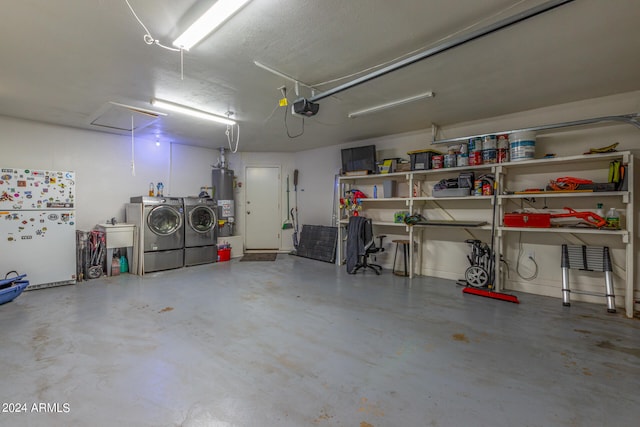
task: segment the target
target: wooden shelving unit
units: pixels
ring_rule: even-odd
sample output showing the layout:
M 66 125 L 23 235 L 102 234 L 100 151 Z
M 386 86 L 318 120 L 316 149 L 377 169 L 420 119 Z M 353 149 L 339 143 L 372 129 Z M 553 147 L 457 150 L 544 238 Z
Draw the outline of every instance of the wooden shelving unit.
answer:
M 394 180 L 397 192 L 390 198 L 362 198 L 360 214 L 366 216 L 370 214 L 376 227 L 392 227 L 395 231 L 405 233 L 410 241 L 417 243 L 420 252 L 415 255 L 414 244 L 410 245 L 410 278 L 416 274 L 415 264 L 416 258 L 421 264 L 422 230 L 431 226 L 410 226 L 392 222 L 395 211 L 420 212 L 428 218 L 458 220 L 487 219 L 487 225 L 468 229 L 493 230 L 497 257 L 504 249 L 504 238 L 509 233 L 552 233 L 562 236 L 598 235 L 605 236 L 620 236 L 625 252 L 624 278 L 626 282 L 623 296 L 625 310 L 628 317 L 633 317 L 634 307 L 634 221 L 635 215 L 633 199 L 634 159 L 630 151 L 532 160 L 485 165 L 375 175 L 338 177 L 341 191 L 357 188 L 368 196 L 373 196 L 373 185 L 381 186 L 385 180 Z M 541 199 L 556 209 L 562 209 L 563 202 L 583 208 L 592 206 L 595 200 L 603 199 L 624 213 L 626 219 L 621 230 L 585 228 L 543 228 L 505 227 L 502 222 L 504 214 L 518 208 L 526 208 L 525 203 L 534 198 Z M 596 182 L 602 182 L 610 161 L 618 160 L 627 165 L 627 176 L 628 188 L 624 191 L 523 194 L 511 194 L 512 190 L 527 182 L 542 186 L 548 182 L 548 177 L 563 175 L 594 176 Z M 457 177 L 461 172 L 474 172 L 476 178 L 483 174 L 493 174 L 497 183 L 498 196 L 433 197 L 431 190 L 440 179 Z M 343 209 L 339 209 L 339 243 L 345 238 L 344 226 L 348 223 L 348 215 Z M 342 264 L 342 244 L 338 244 L 337 263 Z M 496 289 L 501 290 L 500 274 L 496 274 Z M 497 203 L 495 210 L 493 204 L 495 199 Z

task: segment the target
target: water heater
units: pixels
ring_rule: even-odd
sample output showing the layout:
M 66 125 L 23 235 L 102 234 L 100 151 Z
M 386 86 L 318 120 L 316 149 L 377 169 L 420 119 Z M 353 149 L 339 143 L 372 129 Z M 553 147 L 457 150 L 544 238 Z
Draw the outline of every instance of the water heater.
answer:
M 227 168 L 224 155 L 224 149 L 222 147 L 219 167 L 212 168 L 212 184 L 214 197 L 217 201 L 218 207 L 218 219 L 219 223 L 218 232 L 218 237 L 225 237 L 234 235 L 235 215 L 234 190 L 233 186 L 234 176 L 234 171 Z

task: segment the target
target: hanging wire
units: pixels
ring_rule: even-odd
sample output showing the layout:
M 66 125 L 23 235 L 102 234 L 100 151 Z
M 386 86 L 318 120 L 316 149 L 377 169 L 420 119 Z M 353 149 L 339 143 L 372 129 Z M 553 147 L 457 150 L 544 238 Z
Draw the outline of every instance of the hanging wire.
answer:
M 301 130 L 298 134 L 294 135 L 291 135 L 291 134 L 288 127 L 287 121 L 288 111 L 288 107 L 285 107 L 284 122 L 285 127 L 287 134 L 288 137 L 292 139 L 299 137 L 304 134 L 304 130 L 305 120 L 303 116 L 302 120 L 302 126 Z
M 235 154 L 238 150 L 240 135 L 240 128 L 238 122 L 234 125 L 227 125 L 225 133 L 227 137 L 228 142 L 231 153 Z M 229 120 L 233 114 L 230 110 L 226 115 Z M 237 128 L 237 132 L 234 138 L 234 129 Z M 232 143 L 235 139 L 235 148 L 232 147 Z
M 523 251 L 522 236 L 522 232 L 520 232 L 518 242 L 518 253 L 516 265 L 516 272 L 521 279 L 528 280 L 532 280 L 536 278 L 538 274 L 538 266 L 534 258 L 528 255 L 528 259 L 532 262 L 534 266 L 534 270 L 531 276 L 523 276 L 520 271 L 520 261 L 523 255 L 524 249 Z
M 181 72 L 181 80 L 184 80 L 184 49 L 171 47 L 163 44 L 158 40 L 153 37 L 148 29 L 142 21 L 138 16 L 129 2 L 129 0 L 125 0 L 132 14 L 142 27 L 146 33 L 143 37 L 144 42 L 149 45 L 156 45 L 164 49 L 169 50 L 175 52 L 180 52 Z
M 134 117 L 132 114 L 131 119 L 131 170 L 132 176 L 135 176 L 135 159 L 134 154 L 135 156 L 134 143 Z
M 281 90 L 282 98 L 285 102 L 284 105 L 280 104 L 285 107 L 284 110 L 284 124 L 286 131 L 288 137 L 292 139 L 296 138 L 304 134 L 304 116 L 302 119 L 302 128 L 301 132 L 296 135 L 291 135 L 288 126 L 287 120 L 288 112 L 288 108 L 289 102 L 287 96 L 287 90 L 286 85 L 279 89 Z M 296 83 L 296 91 L 297 93 L 298 86 Z
M 154 44 L 165 49 L 172 51 L 181 52 L 183 49 L 175 48 L 171 47 L 163 44 L 158 40 L 153 37 L 150 32 L 138 16 L 132 7 L 128 0 L 125 1 L 131 11 L 133 15 L 147 33 L 142 37 L 146 44 L 150 45 Z

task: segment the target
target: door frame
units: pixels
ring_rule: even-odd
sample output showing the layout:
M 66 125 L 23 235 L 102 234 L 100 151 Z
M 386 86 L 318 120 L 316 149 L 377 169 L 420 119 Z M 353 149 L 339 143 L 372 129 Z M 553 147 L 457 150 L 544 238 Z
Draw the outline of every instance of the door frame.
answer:
M 278 196 L 278 211 L 281 217 L 283 208 L 282 199 L 282 165 L 278 164 L 246 164 L 244 168 L 245 185 L 244 198 L 243 202 L 244 208 L 242 213 L 243 217 L 243 232 L 245 249 L 247 249 L 247 238 L 248 237 L 247 228 L 248 223 L 247 206 L 248 171 L 249 168 L 275 168 L 278 172 L 277 190 Z M 280 229 L 279 235 L 277 249 L 279 251 L 282 247 L 282 233 Z M 249 250 L 255 250 L 253 249 L 248 249 Z

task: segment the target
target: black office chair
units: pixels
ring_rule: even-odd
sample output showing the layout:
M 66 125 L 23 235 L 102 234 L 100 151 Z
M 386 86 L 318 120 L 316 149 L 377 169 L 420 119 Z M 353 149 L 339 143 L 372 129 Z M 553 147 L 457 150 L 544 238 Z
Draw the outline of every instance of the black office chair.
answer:
M 354 275 L 359 269 L 372 269 L 378 276 L 383 268 L 379 265 L 368 262 L 370 256 L 384 251 L 383 244 L 383 239 L 387 236 L 383 235 L 378 236 L 379 244 L 377 247 L 373 233 L 372 219 L 361 217 L 351 217 L 349 223 L 348 234 L 349 238 L 347 246 L 347 271 Z

